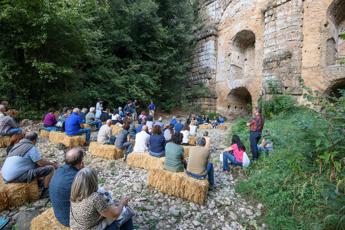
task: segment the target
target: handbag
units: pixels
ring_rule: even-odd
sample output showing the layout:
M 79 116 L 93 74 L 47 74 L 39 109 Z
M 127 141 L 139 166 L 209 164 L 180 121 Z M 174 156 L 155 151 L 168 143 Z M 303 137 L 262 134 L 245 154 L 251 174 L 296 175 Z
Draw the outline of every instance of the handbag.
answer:
M 116 221 L 117 226 L 120 227 L 123 225 L 133 217 L 136 215 L 133 209 L 128 206 L 124 206 L 126 207 L 123 207 L 121 214 Z
M 243 160 L 242 164 L 244 168 L 247 168 L 250 164 L 250 160 L 247 154 L 246 153 L 245 151 L 243 154 Z

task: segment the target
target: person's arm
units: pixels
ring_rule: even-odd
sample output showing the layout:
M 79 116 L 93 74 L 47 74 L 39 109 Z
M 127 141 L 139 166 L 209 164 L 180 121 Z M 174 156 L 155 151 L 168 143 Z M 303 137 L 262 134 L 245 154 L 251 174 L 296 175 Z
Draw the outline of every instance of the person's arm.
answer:
M 112 205 L 106 210 L 100 213 L 103 217 L 108 218 L 116 219 L 120 216 L 123 209 L 128 203 L 130 199 L 131 198 L 126 197 L 124 198 L 122 198 L 119 203 L 118 206 Z
M 229 152 L 227 151 L 232 151 L 233 150 L 231 146 L 229 147 L 224 149 L 224 151 Z
M 12 117 L 11 117 L 9 121 L 9 125 L 13 128 L 17 128 L 18 126 Z
M 47 166 L 50 165 L 54 166 L 55 169 L 58 168 L 58 163 L 55 163 L 42 159 L 38 161 L 37 160 L 36 164 L 41 167 Z

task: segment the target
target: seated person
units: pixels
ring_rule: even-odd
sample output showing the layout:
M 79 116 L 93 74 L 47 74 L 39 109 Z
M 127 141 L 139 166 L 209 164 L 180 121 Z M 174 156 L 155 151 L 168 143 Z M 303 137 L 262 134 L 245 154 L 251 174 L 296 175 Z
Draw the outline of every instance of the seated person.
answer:
M 266 154 L 272 151 L 273 151 L 273 142 L 270 138 L 270 134 L 269 130 L 265 130 L 263 134 L 263 137 L 260 145 L 258 145 L 258 151 L 263 152 L 267 153 Z
M 6 155 L 8 155 L 10 151 L 13 147 L 16 144 L 21 140 L 24 138 L 24 134 L 22 133 L 19 133 L 12 135 L 10 139 L 10 144 L 6 149 Z
M 11 136 L 18 133 L 22 133 L 22 129 L 17 125 L 14 119 L 17 115 L 18 112 L 14 110 L 9 110 L 8 112 L 7 110 L 7 115 L 0 119 L 0 136 Z
M 180 133 L 182 133 L 183 134 L 182 145 L 189 145 L 189 139 L 190 133 L 188 124 L 186 123 L 183 129 Z
M 212 122 L 212 127 L 215 128 L 219 125 L 224 124 L 225 121 L 223 117 L 222 116 L 218 116 L 216 119 L 216 121 Z
M 54 109 L 52 108 L 51 107 L 48 111 L 48 114 L 45 115 L 43 122 L 44 130 L 49 131 L 49 132 L 52 131 L 56 131 L 60 128 L 56 127 L 57 122 L 56 117 L 54 113 Z
M 184 126 L 183 127 L 182 120 L 181 120 L 175 124 L 174 127 L 175 133 L 180 133 L 182 130 Z
M 163 134 L 166 142 L 170 142 L 174 133 L 173 126 L 174 125 L 169 124 L 169 126 L 168 124 L 164 130 Z
M 42 196 L 47 198 L 49 193 L 48 189 L 50 180 L 54 172 L 54 168 L 57 168 L 57 164 L 42 159 L 40 153 L 36 147 L 35 147 L 38 137 L 37 133 L 33 132 L 28 132 L 23 139 L 12 148 L 7 157 L 2 168 L 2 175 L 5 183 L 28 183 L 32 182 L 35 178 L 44 178 L 44 187 L 42 191 Z
M 90 128 L 83 128 L 81 127 L 82 121 L 81 117 L 79 115 L 80 111 L 79 108 L 75 108 L 70 116 L 66 119 L 65 124 L 65 132 L 68 136 L 72 136 L 81 135 L 85 133 L 86 135 L 86 144 L 89 144 L 90 140 L 91 130 Z
M 91 126 L 96 126 L 97 130 L 98 128 L 99 130 L 102 125 L 102 122 L 100 120 L 96 119 L 95 113 L 96 111 L 95 107 L 91 107 L 89 111 L 89 113 L 87 113 L 85 118 L 86 124 L 90 125 Z
M 88 109 L 86 108 L 82 108 L 81 112 L 80 113 L 80 114 L 81 119 L 82 117 L 83 123 L 86 123 L 86 115 L 88 111 Z
M 151 133 L 153 128 L 153 116 L 152 115 L 148 115 L 147 118 L 146 122 L 146 126 L 148 126 L 149 133 Z
M 109 109 L 104 109 L 101 114 L 100 118 L 101 122 L 105 122 L 109 119 L 111 119 L 110 113 Z
M 114 125 L 119 124 L 123 124 L 123 122 L 121 116 L 118 114 L 116 114 L 112 116 L 112 124 Z
M 197 132 L 197 128 L 196 121 L 194 120 L 192 120 L 190 126 L 189 125 L 190 131 L 190 135 L 192 136 L 196 136 Z
M 97 142 L 103 144 L 112 144 L 112 146 L 115 142 L 116 137 L 114 136 L 112 136 L 112 130 L 111 126 L 112 122 L 109 118 L 106 122 L 106 124 L 102 125 L 102 126 L 98 132 L 97 138 Z
M 4 117 L 6 116 L 6 109 L 4 105 L 0 104 L 0 120 Z
M 180 146 L 182 139 L 183 135 L 180 133 L 175 133 L 172 138 L 172 142 L 167 143 L 165 147 L 165 156 L 164 169 L 174 172 L 183 172 L 185 167 L 186 163 L 184 159 L 184 148 Z
M 126 162 L 127 157 L 130 152 L 130 151 L 132 148 L 132 144 L 129 140 L 128 135 L 129 137 L 129 131 L 130 125 L 127 123 L 125 123 L 122 128 L 123 128 L 116 138 L 115 142 L 115 146 L 120 149 L 125 150 L 126 150 L 125 155 L 124 161 L 125 160 Z
M 146 120 L 147 116 L 146 117 L 146 112 L 144 111 L 142 111 L 138 118 L 138 124 L 142 124 L 143 120 Z
M 173 126 L 173 128 L 176 124 L 177 123 L 176 116 L 173 116 L 172 119 L 171 119 L 169 124 Z
M 138 133 L 142 131 L 143 126 L 146 126 L 146 120 L 144 119 L 143 118 L 140 124 L 139 123 L 136 129 L 136 133 Z
M 127 205 L 129 201 L 129 198 L 122 198 L 117 204 L 112 200 L 108 200 L 104 194 L 98 190 L 98 179 L 95 170 L 88 168 L 82 168 L 77 174 L 72 184 L 71 193 L 70 223 L 71 229 L 92 229 L 96 230 L 101 229 L 105 230 L 116 229 L 120 229 L 133 230 L 133 223 L 131 218 L 120 227 L 117 226 L 118 224 L 116 220 L 120 217 L 123 212 L 123 210 Z
M 154 126 L 157 125 L 159 125 L 161 128 L 162 130 L 164 127 L 164 125 L 162 121 L 163 121 L 162 117 L 159 117 L 158 121 L 154 122 Z
M 228 161 L 230 161 L 231 164 L 235 166 L 243 166 L 243 155 L 246 150 L 245 146 L 242 143 L 238 135 L 233 135 L 232 139 L 232 143 L 231 146 L 223 150 L 225 151 L 223 154 L 223 171 L 225 172 L 229 172 L 229 170 L 230 170 Z
M 149 154 L 155 157 L 164 157 L 165 153 L 165 139 L 162 133 L 162 131 L 160 126 L 157 125 L 153 127 L 152 131 L 152 135 L 150 136 L 149 147 Z
M 142 129 L 143 130 L 136 134 L 135 141 L 135 143 L 133 151 L 137 153 L 140 153 L 148 151 L 149 143 L 150 139 L 150 135 L 148 133 L 148 127 L 144 125 L 142 128 Z
M 63 107 L 62 113 L 59 115 L 57 125 L 56 123 L 56 127 L 58 127 L 61 131 L 65 131 L 65 122 L 67 118 L 72 112 L 71 110 L 66 107 L 64 109 Z
M 57 169 L 54 174 L 50 182 L 49 187 L 49 196 L 51 201 L 55 216 L 57 218 L 58 222 L 67 227 L 71 226 L 70 225 L 70 205 L 71 187 L 74 179 L 79 170 L 83 168 L 84 164 L 83 160 L 84 154 L 83 150 L 79 148 L 74 148 L 65 153 L 65 164 Z
M 123 112 L 123 108 L 121 107 L 118 108 L 118 113 L 122 119 L 125 117 L 125 113 Z
M 211 144 L 210 137 L 208 135 L 208 131 L 206 131 L 203 133 L 203 137 L 204 137 L 206 142 L 205 147 L 209 149 L 211 148 Z
M 206 143 L 205 138 L 202 137 L 197 139 L 197 146 L 190 149 L 187 167 L 187 175 L 188 175 L 196 179 L 205 179 L 207 176 L 210 186 L 210 188 L 213 188 L 215 184 L 214 183 L 214 171 L 213 164 L 209 162 L 210 160 L 210 151 L 209 149 L 205 147 Z

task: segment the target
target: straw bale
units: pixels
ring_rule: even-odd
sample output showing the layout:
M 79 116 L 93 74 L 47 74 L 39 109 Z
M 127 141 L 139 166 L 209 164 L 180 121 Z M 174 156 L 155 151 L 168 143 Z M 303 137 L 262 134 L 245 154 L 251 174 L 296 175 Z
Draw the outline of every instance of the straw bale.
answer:
M 42 230 L 46 229 L 53 230 L 67 230 L 71 228 L 66 227 L 59 223 L 55 216 L 53 209 L 54 208 L 49 208 L 41 214 L 33 219 L 32 218 L 30 229 L 33 230 Z
M 196 144 L 196 136 L 189 136 L 189 145 L 195 146 Z
M 63 139 L 61 143 L 67 147 L 73 147 L 82 146 L 86 143 L 86 139 L 85 135 L 69 136 L 65 134 Z
M 217 126 L 217 128 L 223 130 L 227 130 L 228 129 L 227 125 L 223 124 L 221 124 Z
M 55 144 L 58 144 L 62 142 L 64 138 L 65 134 L 63 132 L 51 131 L 49 134 L 49 141 Z
M 89 151 L 92 155 L 106 159 L 112 160 L 116 160 L 124 157 L 124 150 L 119 149 L 117 148 L 113 145 L 109 145 L 103 144 L 96 142 L 91 142 L 89 147 Z
M 3 208 L 11 208 L 18 207 L 22 205 L 27 202 L 30 202 L 35 201 L 39 199 L 40 195 L 39 189 L 36 180 L 30 183 L 9 183 L 7 184 L 3 183 L 3 180 L 1 176 L 0 181 L 1 181 L 0 186 L 0 193 L 1 198 L 6 197 L 5 199 L 1 199 L 0 202 L 0 211 L 2 207 Z
M 116 125 L 111 125 L 112 130 L 112 134 L 113 136 L 117 136 L 121 131 L 122 130 L 122 126 Z
M 49 138 L 50 132 L 46 130 L 42 129 L 41 131 L 40 129 L 40 137 L 45 138 Z
M 129 154 L 127 159 L 127 163 L 130 167 L 137 168 L 142 168 L 147 170 L 158 169 L 162 169 L 164 164 L 165 157 L 161 157 L 161 158 L 151 156 L 148 152 L 144 152 L 146 153 L 133 153 Z
M 193 178 L 189 176 L 183 172 L 177 173 L 161 169 L 155 169 L 150 171 L 149 170 L 148 181 L 148 186 L 155 188 L 160 192 L 188 200 L 192 202 L 200 204 L 204 204 L 205 200 L 206 200 L 207 194 L 209 188 L 209 184 L 207 179 L 203 180 L 198 180 Z
M 10 136 L 0 136 L 0 148 L 8 147 L 10 144 Z
M 212 125 L 210 124 L 202 124 L 204 125 L 200 125 L 199 128 L 200 129 L 212 129 Z

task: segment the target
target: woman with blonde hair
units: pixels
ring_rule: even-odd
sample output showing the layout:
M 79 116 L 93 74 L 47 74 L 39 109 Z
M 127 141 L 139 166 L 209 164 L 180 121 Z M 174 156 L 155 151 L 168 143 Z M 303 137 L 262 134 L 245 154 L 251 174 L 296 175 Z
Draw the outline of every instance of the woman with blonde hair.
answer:
M 105 196 L 103 192 L 99 192 L 97 175 L 94 169 L 86 167 L 88 168 L 81 169 L 77 174 L 73 182 L 71 190 L 70 228 L 74 230 L 85 230 L 83 229 L 96 230 L 121 229 L 131 230 L 133 227 L 132 219 L 130 218 L 120 226 L 119 218 L 124 212 L 129 201 L 129 198 L 122 198 L 116 206 L 113 201 L 108 199 L 109 197 Z

